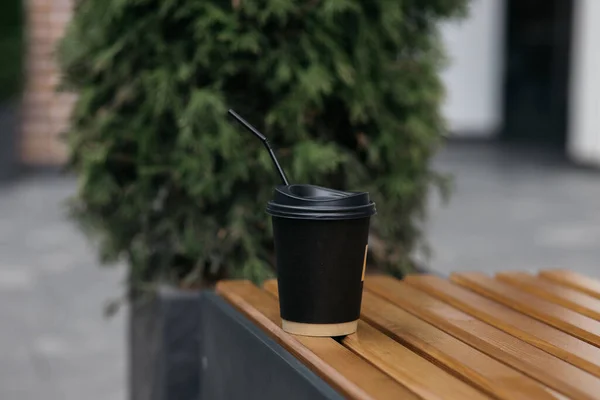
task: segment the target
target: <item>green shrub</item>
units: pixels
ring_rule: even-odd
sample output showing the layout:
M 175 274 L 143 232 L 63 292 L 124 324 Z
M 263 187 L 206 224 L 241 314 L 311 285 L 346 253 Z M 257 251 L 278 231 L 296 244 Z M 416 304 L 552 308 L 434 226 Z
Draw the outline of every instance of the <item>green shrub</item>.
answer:
M 130 283 L 147 285 L 164 280 L 181 284 L 197 284 L 204 279 L 242 276 L 258 281 L 272 274 L 273 254 L 270 220 L 263 210 L 278 179 L 262 144 L 226 117 L 230 106 L 270 137 L 292 182 L 368 191 L 377 204 L 378 214 L 372 221 L 371 262 L 398 275 L 412 268 L 411 256 L 423 242 L 419 225 L 424 216 L 428 186 L 440 183 L 441 177 L 430 169 L 429 161 L 439 143 L 444 127 L 438 111 L 443 91 L 438 75 L 443 59 L 436 27 L 440 20 L 463 14 L 467 0 L 235 0 L 231 3 L 214 0 L 89 0 L 80 2 L 60 50 L 66 86 L 79 94 L 68 138 L 71 151 L 71 165 L 79 176 L 79 190 L 72 203 L 73 215 L 99 242 L 103 262 L 125 259 L 130 265 Z
M 3 0 L 0 6 L 0 52 L 2 61 L 0 63 L 0 103 L 18 93 L 21 87 L 22 79 L 22 5 L 20 0 Z

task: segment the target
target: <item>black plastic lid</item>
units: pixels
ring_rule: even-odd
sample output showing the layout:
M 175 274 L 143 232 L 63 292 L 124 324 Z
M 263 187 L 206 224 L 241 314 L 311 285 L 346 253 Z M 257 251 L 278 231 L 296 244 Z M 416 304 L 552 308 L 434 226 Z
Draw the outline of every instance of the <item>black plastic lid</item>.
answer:
M 336 220 L 365 218 L 376 214 L 375 203 L 371 201 L 367 192 L 347 192 L 306 184 L 292 184 L 294 185 L 276 187 L 274 199 L 268 203 L 266 210 L 268 214 L 278 217 L 301 219 Z

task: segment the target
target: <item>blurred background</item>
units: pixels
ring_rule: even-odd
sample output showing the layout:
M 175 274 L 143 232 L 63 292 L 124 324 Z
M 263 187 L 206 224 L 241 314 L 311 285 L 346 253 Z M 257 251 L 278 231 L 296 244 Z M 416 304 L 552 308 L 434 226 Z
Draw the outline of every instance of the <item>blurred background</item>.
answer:
M 448 93 L 442 109 L 449 126 L 447 143 L 433 161 L 438 170 L 454 174 L 454 192 L 450 203 L 444 207 L 435 195 L 430 200 L 430 216 L 425 230 L 434 253 L 427 267 L 442 274 L 466 269 L 490 272 L 509 269 L 533 271 L 543 268 L 566 267 L 598 278 L 600 254 L 600 72 L 600 2 L 593 0 L 472 0 L 468 18 L 439 27 L 450 59 L 442 77 Z M 62 172 L 67 152 L 61 138 L 75 99 L 72 95 L 54 92 L 60 76 L 52 54 L 73 12 L 70 0 L 2 0 L 0 10 L 0 232 L 0 399 L 124 399 L 126 395 L 126 312 L 122 312 L 110 319 L 103 318 L 102 305 L 122 292 L 123 268 L 99 269 L 94 250 L 65 215 L 64 202 L 76 189 L 76 178 Z

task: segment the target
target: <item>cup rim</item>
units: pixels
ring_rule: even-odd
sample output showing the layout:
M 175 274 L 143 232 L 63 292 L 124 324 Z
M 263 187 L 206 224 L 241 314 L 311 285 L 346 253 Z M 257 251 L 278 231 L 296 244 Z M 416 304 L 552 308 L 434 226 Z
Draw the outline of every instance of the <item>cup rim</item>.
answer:
M 266 208 L 266 212 L 271 216 L 276 217 L 298 219 L 321 220 L 336 220 L 353 219 L 368 218 L 376 214 L 375 202 L 371 201 L 367 204 L 356 206 L 351 206 L 347 207 L 341 206 L 314 206 L 312 207 L 302 206 L 282 205 L 270 201 Z

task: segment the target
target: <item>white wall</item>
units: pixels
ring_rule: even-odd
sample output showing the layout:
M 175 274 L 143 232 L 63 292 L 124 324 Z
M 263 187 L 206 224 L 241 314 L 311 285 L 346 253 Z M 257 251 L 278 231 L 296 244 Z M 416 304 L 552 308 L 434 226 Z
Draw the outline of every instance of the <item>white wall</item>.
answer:
M 572 55 L 571 72 L 570 76 L 569 131 L 568 151 L 571 157 L 576 161 L 587 164 L 600 165 L 600 23 L 600 0 L 580 0 L 575 3 L 573 30 Z
M 442 36 L 451 65 L 441 75 L 446 86 L 447 96 L 442 111 L 447 120 L 452 135 L 489 137 L 494 135 L 501 128 L 502 118 L 502 88 L 504 57 L 504 14 L 505 4 L 504 0 L 472 0 L 469 15 L 465 20 L 446 23 L 441 28 Z

